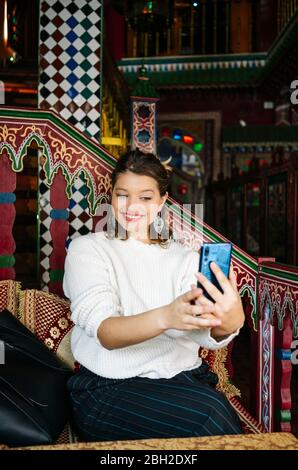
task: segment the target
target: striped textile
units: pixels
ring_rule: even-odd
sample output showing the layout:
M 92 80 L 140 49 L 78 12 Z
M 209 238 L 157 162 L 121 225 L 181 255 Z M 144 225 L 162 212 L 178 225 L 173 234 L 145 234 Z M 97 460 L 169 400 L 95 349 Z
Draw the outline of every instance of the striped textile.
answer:
M 155 379 L 136 377 L 125 379 L 112 379 L 101 377 L 81 366 L 79 371 L 69 379 L 68 386 L 72 403 L 74 424 L 79 437 L 84 441 L 119 440 L 153 438 L 161 438 L 235 434 L 243 434 L 241 423 L 237 414 L 230 404 L 225 396 L 214 388 L 218 380 L 217 375 L 210 371 L 208 365 L 204 362 L 201 366 L 191 371 L 182 372 L 170 379 Z

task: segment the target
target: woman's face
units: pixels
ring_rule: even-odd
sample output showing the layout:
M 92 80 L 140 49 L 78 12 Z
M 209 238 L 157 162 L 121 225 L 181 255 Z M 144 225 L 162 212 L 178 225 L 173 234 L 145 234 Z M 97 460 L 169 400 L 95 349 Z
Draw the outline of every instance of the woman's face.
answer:
M 141 239 L 148 239 L 148 229 L 154 218 L 161 209 L 167 197 L 168 192 L 161 198 L 157 182 L 153 177 L 140 175 L 127 171 L 118 176 L 117 180 L 112 193 L 112 205 L 117 222 L 131 234 L 135 235 Z

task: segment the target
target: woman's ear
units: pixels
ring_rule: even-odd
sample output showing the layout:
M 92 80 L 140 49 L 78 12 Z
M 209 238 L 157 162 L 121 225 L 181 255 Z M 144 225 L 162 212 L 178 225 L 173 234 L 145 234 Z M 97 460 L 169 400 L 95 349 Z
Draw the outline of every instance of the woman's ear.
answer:
M 163 197 L 162 195 L 162 203 L 161 203 L 159 211 L 161 211 L 163 206 L 164 206 L 165 203 L 168 197 L 168 193 L 167 191 Z
M 160 212 L 165 204 L 166 201 L 168 197 L 168 193 L 167 193 L 161 198 L 162 200 L 162 201 L 159 206 L 158 208 L 158 212 Z

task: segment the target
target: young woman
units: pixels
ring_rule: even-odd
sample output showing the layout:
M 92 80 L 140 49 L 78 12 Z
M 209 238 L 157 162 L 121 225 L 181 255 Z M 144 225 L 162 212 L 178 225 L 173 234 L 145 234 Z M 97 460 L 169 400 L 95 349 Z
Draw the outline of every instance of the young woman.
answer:
M 215 349 L 224 347 L 237 335 L 245 319 L 233 271 L 228 280 L 214 262 L 212 268 L 223 289 L 223 294 L 203 276 L 198 274 L 199 254 L 194 250 L 174 240 L 171 229 L 167 240 L 155 228 L 160 221 L 159 214 L 168 196 L 169 174 L 157 157 L 137 151 L 131 151 L 119 158 L 112 175 L 112 206 L 116 221 L 114 233 L 110 234 L 108 230 L 86 235 L 73 240 L 69 247 L 66 259 L 63 285 L 65 294 L 70 300 L 74 326 L 71 341 L 73 355 L 82 367 L 68 382 L 75 422 L 80 436 L 84 441 L 178 437 L 242 433 L 240 421 L 224 395 L 215 389 L 218 378 L 198 356 L 199 346 Z M 210 302 L 195 285 L 198 278 L 214 300 Z

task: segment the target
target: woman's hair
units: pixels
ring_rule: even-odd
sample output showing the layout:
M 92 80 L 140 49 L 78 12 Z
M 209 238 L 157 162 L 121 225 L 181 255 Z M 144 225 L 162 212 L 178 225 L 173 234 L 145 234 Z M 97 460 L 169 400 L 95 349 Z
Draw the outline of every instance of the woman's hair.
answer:
M 128 171 L 138 175 L 142 175 L 151 177 L 155 179 L 157 183 L 161 197 L 165 195 L 170 182 L 170 170 L 167 170 L 158 157 L 151 153 L 144 153 L 138 149 L 134 150 L 130 150 L 124 154 L 121 155 L 116 164 L 111 176 L 112 186 L 112 191 L 114 189 L 118 176 Z M 168 246 L 168 240 L 173 238 L 173 231 L 169 220 L 164 220 L 164 227 L 161 233 L 156 232 L 153 223 L 149 226 L 150 234 L 154 234 L 151 240 L 151 243 L 157 243 L 164 247 Z M 113 231 L 115 236 L 118 237 L 118 223 L 116 223 Z M 127 231 L 125 231 L 126 236 L 120 238 L 127 240 L 128 236 Z M 162 212 L 166 211 L 165 206 L 163 206 Z M 110 238 L 114 238 L 113 237 L 108 236 Z

